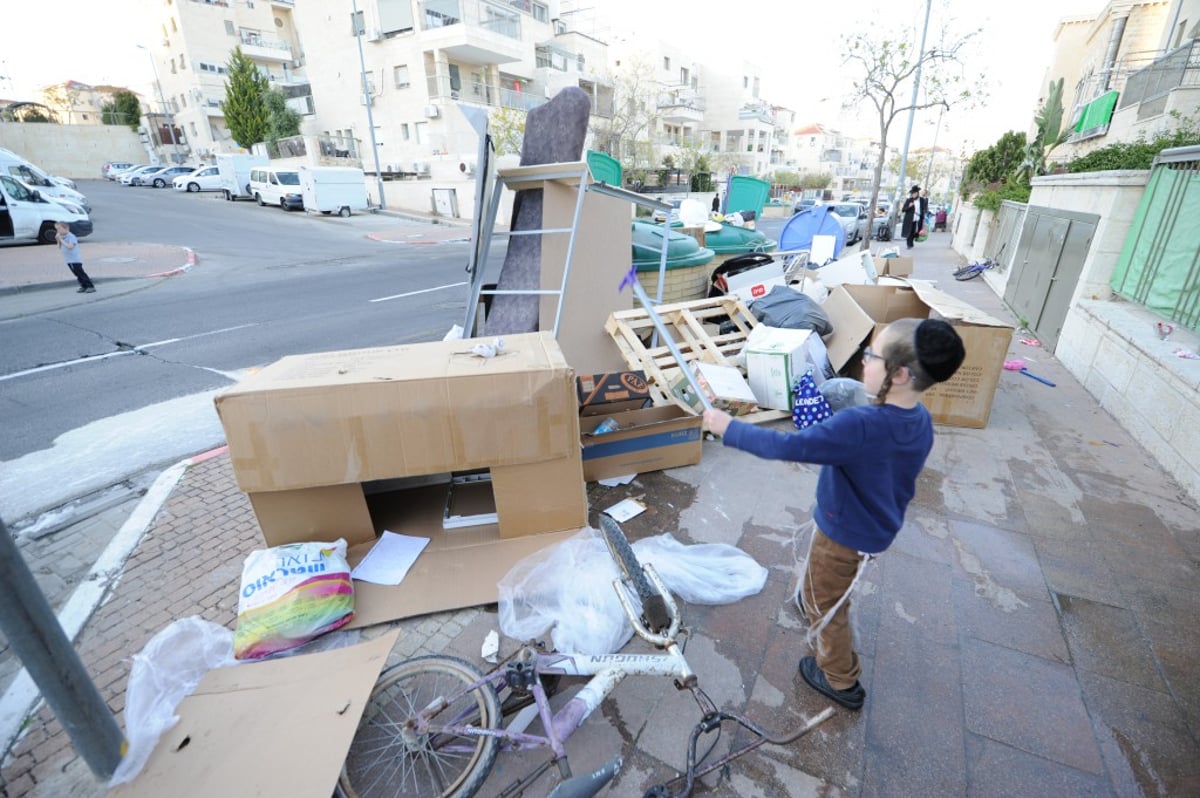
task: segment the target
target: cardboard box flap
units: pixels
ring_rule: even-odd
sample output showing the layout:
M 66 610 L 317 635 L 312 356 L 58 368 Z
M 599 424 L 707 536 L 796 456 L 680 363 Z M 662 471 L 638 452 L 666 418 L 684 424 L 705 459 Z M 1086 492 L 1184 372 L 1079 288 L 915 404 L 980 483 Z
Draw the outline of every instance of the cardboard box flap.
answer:
M 992 327 L 1012 328 L 1012 325 L 987 314 L 975 307 L 935 287 L 927 281 L 909 280 L 908 284 L 920 299 L 947 321 Z
M 840 371 L 857 352 L 862 343 L 871 333 L 875 325 L 874 319 L 864 311 L 843 286 L 838 286 L 831 291 L 822 306 L 833 328 L 832 332 L 824 338 L 830 362 L 835 371 Z
M 144 769 L 133 782 L 115 788 L 107 794 L 116 798 L 149 797 L 274 796 L 281 798 L 330 798 L 370 694 L 400 633 L 394 630 L 369 642 L 329 651 L 211 670 L 176 710 L 180 721 L 162 736 Z

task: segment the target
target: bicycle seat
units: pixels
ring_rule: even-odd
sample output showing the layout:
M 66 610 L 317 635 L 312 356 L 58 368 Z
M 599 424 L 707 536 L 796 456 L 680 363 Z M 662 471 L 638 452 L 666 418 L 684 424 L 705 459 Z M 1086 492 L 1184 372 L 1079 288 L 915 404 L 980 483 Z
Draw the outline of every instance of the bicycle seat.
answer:
M 622 757 L 618 755 L 593 772 L 573 777 L 562 782 L 549 794 L 548 798 L 592 798 L 618 773 L 623 762 Z

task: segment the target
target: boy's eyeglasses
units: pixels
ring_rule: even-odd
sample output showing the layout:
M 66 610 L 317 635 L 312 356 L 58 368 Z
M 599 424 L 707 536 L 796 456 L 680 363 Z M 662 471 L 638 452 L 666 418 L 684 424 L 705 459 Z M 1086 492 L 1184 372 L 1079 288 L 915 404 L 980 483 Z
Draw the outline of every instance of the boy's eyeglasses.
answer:
M 884 356 L 875 353 L 869 346 L 863 349 L 863 358 L 864 362 L 874 359 L 881 360 L 885 360 Z

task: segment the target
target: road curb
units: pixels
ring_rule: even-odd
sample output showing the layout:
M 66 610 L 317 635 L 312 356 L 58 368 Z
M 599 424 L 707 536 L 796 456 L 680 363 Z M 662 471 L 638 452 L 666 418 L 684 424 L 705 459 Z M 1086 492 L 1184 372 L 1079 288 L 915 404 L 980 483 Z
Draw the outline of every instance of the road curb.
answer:
M 147 278 L 155 278 L 168 277 L 184 273 L 188 271 L 198 263 L 198 258 L 194 250 L 188 247 L 182 247 L 187 254 L 186 262 L 180 266 L 166 271 L 154 273 L 146 275 Z
M 94 563 L 87 575 L 56 615 L 65 635 L 73 643 L 95 611 L 114 588 L 119 584 L 125 562 L 138 546 L 162 507 L 188 468 L 224 453 L 228 446 L 223 446 L 185 459 L 164 470 L 152 484 L 126 521 Z M 42 700 L 41 692 L 26 669 L 21 668 L 0 700 L 0 758 L 5 758 L 26 730 L 26 719 L 36 712 Z
M 425 238 L 409 240 L 400 240 L 388 238 L 382 233 L 369 233 L 365 236 L 370 240 L 388 244 L 427 245 L 442 243 L 458 243 L 470 241 L 470 235 L 465 235 L 461 237 L 439 239 L 431 239 Z

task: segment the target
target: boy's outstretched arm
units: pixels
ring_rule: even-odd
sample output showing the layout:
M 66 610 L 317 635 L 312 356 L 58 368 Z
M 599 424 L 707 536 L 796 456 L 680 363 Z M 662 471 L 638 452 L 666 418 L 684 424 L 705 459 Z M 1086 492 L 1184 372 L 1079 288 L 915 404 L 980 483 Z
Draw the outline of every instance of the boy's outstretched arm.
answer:
M 723 437 L 727 429 L 732 418 L 729 414 L 720 409 L 705 409 L 703 416 L 705 424 L 711 432 L 715 435 Z

